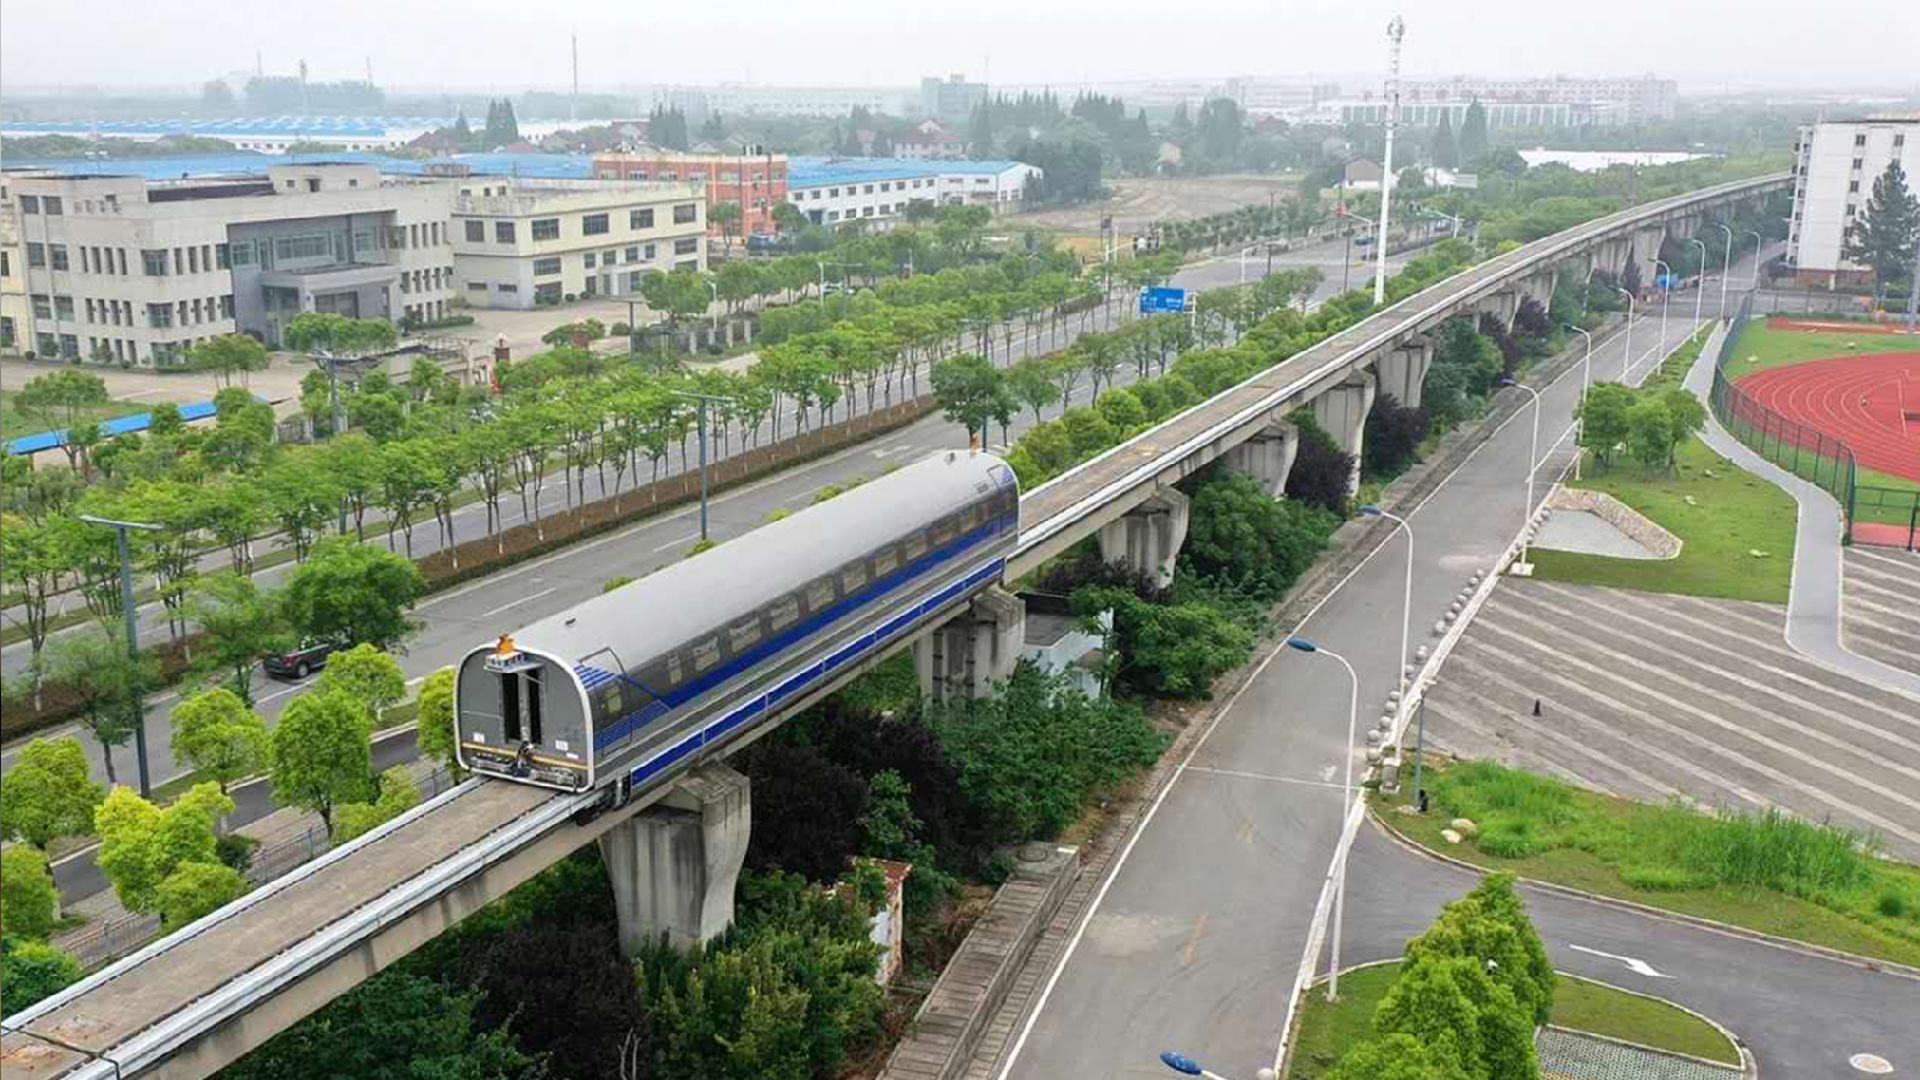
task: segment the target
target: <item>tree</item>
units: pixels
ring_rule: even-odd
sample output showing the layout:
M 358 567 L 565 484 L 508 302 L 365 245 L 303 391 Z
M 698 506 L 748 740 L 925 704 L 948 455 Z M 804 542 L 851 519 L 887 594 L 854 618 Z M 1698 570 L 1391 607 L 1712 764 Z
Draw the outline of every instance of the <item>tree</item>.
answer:
M 1433 163 L 1436 167 L 1450 170 L 1459 168 L 1460 159 L 1459 151 L 1451 121 L 1451 109 L 1443 109 L 1436 133 L 1432 155 Z
M 1299 431 L 1299 439 L 1294 462 L 1287 478 L 1285 493 L 1287 498 L 1339 513 L 1345 510 L 1355 457 L 1341 450 L 1324 431 L 1304 417 L 1296 416 L 1294 422 Z
M 987 442 L 988 426 L 994 419 L 1006 424 L 1017 407 L 1007 387 L 1005 374 L 980 354 L 964 354 L 941 361 L 933 366 L 931 376 L 935 396 L 948 420 L 963 424 L 971 437 L 978 434 L 982 446 Z
M 1586 399 L 1575 411 L 1581 423 L 1580 444 L 1593 453 L 1598 464 L 1605 466 L 1610 462 L 1615 449 L 1627 441 L 1629 433 L 1628 412 L 1634 403 L 1635 395 L 1632 389 L 1621 384 L 1604 382 L 1595 384 L 1588 389 Z
M 364 706 L 345 692 L 333 689 L 302 694 L 290 703 L 272 733 L 270 760 L 275 799 L 318 813 L 329 832 L 333 827 L 333 811 L 336 804 L 365 801 L 371 792 L 370 718 Z
M 730 256 L 731 242 L 739 232 L 744 215 L 741 206 L 738 202 L 722 200 L 715 203 L 708 210 L 709 223 L 716 225 L 720 228 L 723 240 L 723 257 Z
M 401 667 L 393 657 L 368 643 L 361 643 L 352 648 L 332 655 L 316 687 L 320 691 L 339 690 L 358 701 L 376 723 L 381 719 L 386 709 L 404 699 L 406 692 L 406 679 Z
M 420 688 L 418 697 L 416 742 L 421 755 L 440 761 L 458 778 L 460 774 L 457 758 L 457 733 L 455 729 L 454 702 L 455 671 L 451 668 L 442 668 L 427 676 Z
M 237 871 L 221 863 L 196 861 L 182 864 L 160 883 L 156 891 L 156 909 L 162 918 L 162 932 L 171 932 L 216 910 L 246 892 L 248 881 Z
M 765 816 L 751 833 L 746 865 L 755 870 L 781 869 L 819 883 L 829 883 L 841 877 L 861 838 L 860 820 L 867 807 L 867 784 L 852 771 L 832 761 L 813 747 L 770 742 L 754 747 L 742 765 L 756 795 L 766 805 L 782 806 L 781 813 Z
M 7 935 L 35 939 L 44 939 L 51 933 L 58 914 L 58 894 L 43 851 L 29 844 L 12 844 L 0 850 L 0 921 L 0 931 Z
M 303 312 L 289 321 L 281 337 L 285 347 L 294 351 L 343 355 L 365 354 L 392 347 L 397 342 L 397 332 L 391 322 L 378 318 L 354 318 L 326 312 Z
M 1430 428 L 1430 417 L 1424 408 L 1402 406 L 1392 394 L 1379 394 L 1366 418 L 1363 440 L 1363 473 L 1370 477 L 1391 477 L 1397 475 L 1417 459 L 1419 446 Z
M 496 150 L 520 141 L 520 134 L 511 100 L 489 101 L 487 119 L 481 136 L 483 150 Z
M 1438 1052 L 1422 1041 L 1406 1033 L 1394 1033 L 1356 1043 L 1350 1047 L 1333 1070 L 1325 1074 L 1327 1080 L 1473 1080 L 1457 1060 Z
M 92 826 L 94 811 L 105 795 L 101 786 L 92 781 L 84 750 L 77 738 L 65 737 L 56 739 L 36 738 L 23 748 L 0 788 L 0 837 L 20 839 L 44 850 L 55 838 L 87 834 Z
M 343 803 L 336 807 L 332 836 L 335 843 L 344 843 L 369 831 L 419 804 L 422 795 L 405 765 L 394 765 L 379 776 L 377 798 L 371 803 Z
M 416 566 L 407 559 L 375 547 L 338 537 L 318 542 L 306 562 L 295 569 L 283 591 L 282 604 L 288 622 L 304 636 L 390 648 L 410 634 L 414 626 L 405 616 L 406 609 L 425 592 L 425 581 Z
M 1272 498 L 1256 480 L 1242 474 L 1219 472 L 1210 475 L 1193 496 L 1189 535 L 1180 555 L 1199 573 L 1218 578 L 1262 598 L 1277 599 L 1311 565 L 1339 521 L 1327 511 L 1303 503 Z
M 1474 168 L 1489 148 L 1487 118 L 1485 107 L 1476 99 L 1470 103 L 1465 112 L 1458 140 L 1457 152 L 1460 164 L 1468 168 Z
M 1705 407 L 1695 395 L 1683 387 L 1670 387 L 1661 393 L 1659 398 L 1667 413 L 1670 429 L 1670 439 L 1667 463 L 1673 465 L 1676 448 L 1704 428 L 1707 414 Z
M 148 686 L 153 685 L 156 668 L 150 657 L 130 658 L 116 621 L 107 625 L 80 627 L 59 638 L 47 650 L 48 681 L 65 688 L 73 698 L 76 715 L 101 746 L 109 783 L 117 782 L 112 749 L 128 744 L 135 730 L 133 710 Z
M 1876 299 L 1883 303 L 1890 285 L 1912 271 L 1917 250 L 1920 246 L 1920 199 L 1911 192 L 1900 160 L 1896 155 L 1875 180 L 1864 213 L 1855 216 L 1847 226 L 1842 253 L 1848 261 L 1867 267 L 1875 274 Z
M 1030 408 L 1037 424 L 1042 421 L 1042 410 L 1060 399 L 1061 393 L 1047 362 L 1039 357 L 1028 357 L 1017 363 L 1006 372 L 1007 389 L 1016 400 Z
M 110 402 L 105 382 L 99 375 L 64 368 L 30 379 L 15 395 L 12 404 L 15 411 L 47 429 L 66 429 L 70 436 L 60 444 L 71 468 L 80 469 L 84 443 L 72 435 L 94 411 L 105 408 Z
M 215 686 L 180 702 L 171 713 L 172 747 L 175 757 L 192 765 L 195 769 L 214 780 L 224 794 L 234 781 L 259 773 L 268 761 L 269 740 L 264 720 L 250 709 L 247 701 L 227 689 Z
M 79 963 L 71 955 L 42 942 L 7 935 L 0 938 L 0 1015 L 11 1016 L 79 980 L 82 974 Z
M 263 370 L 268 366 L 270 354 L 261 342 L 246 334 L 235 333 L 222 335 L 206 339 L 189 350 L 187 359 L 193 370 L 213 372 L 218 387 L 230 387 L 237 374 L 244 386 L 247 373 Z
M 261 656 L 277 651 L 290 643 L 290 636 L 275 597 L 261 590 L 252 578 L 233 573 L 220 573 L 195 579 L 189 586 L 185 613 L 207 633 L 197 660 L 209 669 L 226 672 L 228 684 L 244 705 L 252 705 L 252 671 Z
M 1676 443 L 1674 422 L 1664 402 L 1651 396 L 1638 395 L 1626 412 L 1627 444 L 1630 455 L 1644 467 L 1650 470 L 1672 462 Z
M 115 787 L 95 813 L 95 829 L 101 841 L 96 861 L 102 873 L 113 885 L 121 903 L 131 911 L 153 913 L 159 910 L 162 884 L 186 863 L 219 864 L 215 827 L 220 818 L 234 810 L 234 803 L 212 783 L 201 783 L 162 810 L 127 788 Z

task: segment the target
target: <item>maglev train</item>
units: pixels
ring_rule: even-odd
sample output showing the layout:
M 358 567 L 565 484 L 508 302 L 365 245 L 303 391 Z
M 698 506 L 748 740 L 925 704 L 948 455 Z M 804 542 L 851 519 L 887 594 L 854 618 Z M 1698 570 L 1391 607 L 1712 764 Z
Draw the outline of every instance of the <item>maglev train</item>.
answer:
M 595 806 L 624 804 L 630 792 L 662 773 L 689 765 L 817 691 L 850 666 L 860 664 L 999 579 L 1018 534 L 1018 489 L 1012 470 L 994 455 L 976 451 L 948 451 L 915 463 L 509 634 L 470 652 L 459 664 L 455 690 L 458 760 L 475 773 L 574 792 L 607 789 Z

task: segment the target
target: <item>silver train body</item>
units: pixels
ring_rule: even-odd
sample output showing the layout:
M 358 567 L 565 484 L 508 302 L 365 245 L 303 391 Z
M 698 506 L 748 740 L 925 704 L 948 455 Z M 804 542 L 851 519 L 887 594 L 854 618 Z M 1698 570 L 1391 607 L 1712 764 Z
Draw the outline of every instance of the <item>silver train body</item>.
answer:
M 920 461 L 517 631 L 470 652 L 458 666 L 455 694 L 458 758 L 475 773 L 574 792 L 609 788 L 609 804 L 624 802 L 629 792 L 720 749 L 924 625 L 930 618 L 998 580 L 1018 534 L 1018 490 L 1011 469 L 990 454 L 954 450 Z

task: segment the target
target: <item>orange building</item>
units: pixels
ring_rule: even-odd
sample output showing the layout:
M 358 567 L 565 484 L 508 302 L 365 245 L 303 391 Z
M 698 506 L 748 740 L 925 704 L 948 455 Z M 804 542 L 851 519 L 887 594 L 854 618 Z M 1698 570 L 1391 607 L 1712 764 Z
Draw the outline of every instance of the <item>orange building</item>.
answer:
M 788 198 L 788 159 L 785 154 L 769 153 L 750 147 L 751 152 L 739 154 L 683 153 L 668 151 L 605 153 L 593 157 L 594 178 L 612 180 L 697 181 L 705 185 L 710 235 L 720 236 L 721 224 L 714 220 L 713 209 L 723 203 L 736 203 L 743 209 L 737 236 L 776 233 L 772 209 Z

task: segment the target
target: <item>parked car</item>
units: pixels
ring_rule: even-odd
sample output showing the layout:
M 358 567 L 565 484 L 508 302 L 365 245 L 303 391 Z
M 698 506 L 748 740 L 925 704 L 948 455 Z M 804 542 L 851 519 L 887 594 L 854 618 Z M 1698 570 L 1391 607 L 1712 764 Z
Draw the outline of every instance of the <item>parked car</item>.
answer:
M 338 642 L 329 640 L 306 639 L 296 647 L 285 651 L 266 655 L 262 659 L 263 668 L 269 676 L 297 680 L 306 678 L 311 672 L 324 667 L 331 653 L 343 647 Z

